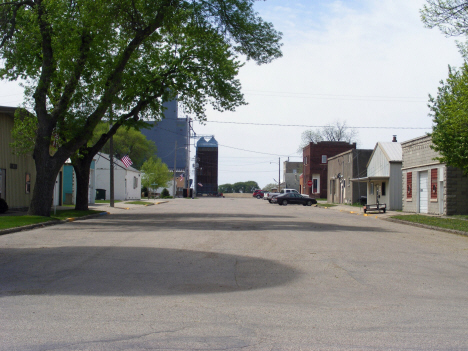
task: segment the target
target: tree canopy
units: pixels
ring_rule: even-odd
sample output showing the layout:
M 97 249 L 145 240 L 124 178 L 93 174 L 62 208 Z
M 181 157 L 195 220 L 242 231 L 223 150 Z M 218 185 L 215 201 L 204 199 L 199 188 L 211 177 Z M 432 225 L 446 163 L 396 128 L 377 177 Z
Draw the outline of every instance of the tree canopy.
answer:
M 466 43 L 458 42 L 458 46 L 465 62 L 461 68 L 457 69 L 449 66 L 448 79 L 440 82 L 437 97 L 429 96 L 430 115 L 434 121 L 432 135 L 433 148 L 441 155 L 438 160 L 451 166 L 458 167 L 468 174 L 468 63 L 468 47 Z M 421 18 L 424 24 L 430 28 L 438 27 L 442 33 L 448 36 L 466 36 L 468 32 L 468 1 L 458 0 L 428 0 L 421 10 Z
M 171 172 L 170 173 L 166 164 L 162 162 L 160 158 L 155 157 L 147 160 L 142 164 L 141 170 L 143 173 L 141 183 L 143 187 L 150 188 L 154 190 L 161 187 L 167 187 L 168 182 L 172 179 L 173 176 Z
M 308 130 L 304 131 L 301 135 L 301 142 L 298 148 L 298 152 L 302 153 L 302 149 L 307 146 L 311 142 L 316 143 L 322 141 L 337 141 L 356 142 L 358 134 L 356 130 L 347 126 L 346 122 L 335 121 L 335 122 L 326 125 L 320 129 L 312 130 Z
M 468 65 L 466 62 L 459 70 L 449 67 L 449 75 L 445 82 L 443 81 L 438 89 L 438 93 L 437 97 L 430 97 L 429 105 L 434 124 L 432 134 L 433 148 L 440 153 L 441 157 L 437 158 L 442 162 L 461 169 L 468 175 Z
M 64 162 L 89 141 L 94 129 L 105 115 L 112 111 L 114 116 L 114 131 L 122 125 L 140 126 L 145 117 L 159 118 L 163 112 L 163 102 L 177 97 L 187 111 L 201 120 L 205 119 L 205 108 L 209 104 L 219 111 L 232 110 L 246 103 L 240 90 L 240 84 L 236 77 L 242 64 L 240 57 L 263 64 L 281 56 L 280 45 L 281 33 L 275 31 L 272 25 L 262 20 L 253 8 L 255 0 L 33 0 L 18 1 L 0 0 L 0 56 L 5 64 L 0 71 L 1 79 L 24 79 L 26 103 L 38 118 L 33 156 L 36 163 L 37 177 L 29 214 L 49 215 L 55 178 Z M 51 152 L 49 147 L 54 140 L 58 147 Z
M 119 128 L 113 138 L 113 146 L 114 156 L 119 159 L 128 154 L 133 163 L 131 166 L 139 170 L 144 161 L 156 155 L 157 149 L 155 144 L 153 141 L 149 140 L 139 131 L 132 127 L 128 128 Z M 109 129 L 109 125 L 106 123 L 100 123 L 95 129 L 93 137 L 89 142 L 94 145 L 101 136 L 103 134 L 107 133 Z M 110 150 L 108 141 L 101 150 L 103 152 L 109 154 Z
M 468 34 L 468 1 L 464 0 L 427 0 L 426 3 L 421 10 L 421 19 L 428 28 L 438 27 L 445 35 L 454 36 L 464 35 Z
M 266 185 L 262 188 L 263 190 L 272 191 L 272 189 L 278 189 L 278 184 L 276 183 L 270 183 Z
M 253 193 L 255 190 L 260 189 L 258 183 L 254 181 L 248 181 L 244 182 L 237 182 L 233 184 L 229 184 L 229 183 L 221 185 L 218 186 L 218 192 L 221 193 Z

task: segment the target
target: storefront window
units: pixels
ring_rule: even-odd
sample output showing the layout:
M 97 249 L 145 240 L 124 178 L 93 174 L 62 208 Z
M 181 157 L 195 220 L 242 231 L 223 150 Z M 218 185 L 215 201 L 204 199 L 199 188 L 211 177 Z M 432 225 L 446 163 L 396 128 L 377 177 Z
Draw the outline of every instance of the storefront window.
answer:
M 406 188 L 407 195 L 407 199 L 411 199 L 412 197 L 412 172 L 408 172 L 407 175 L 407 190 Z

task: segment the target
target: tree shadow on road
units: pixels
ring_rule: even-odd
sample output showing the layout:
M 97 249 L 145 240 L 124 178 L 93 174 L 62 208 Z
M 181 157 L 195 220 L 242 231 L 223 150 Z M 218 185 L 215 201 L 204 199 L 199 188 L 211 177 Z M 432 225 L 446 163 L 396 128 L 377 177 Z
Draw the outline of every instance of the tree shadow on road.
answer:
M 49 295 L 141 296 L 222 293 L 268 288 L 286 284 L 295 279 L 300 272 L 286 265 L 274 261 L 253 257 L 207 252 L 159 248 L 125 247 L 65 247 L 22 249 L 0 249 L 0 296 L 44 294 Z
M 352 221 L 347 225 L 337 224 L 333 222 L 323 222 L 314 217 L 310 218 L 298 218 L 294 216 L 250 216 L 247 214 L 237 214 L 234 216 L 230 214 L 176 213 L 152 214 L 130 213 L 128 212 L 124 214 L 113 214 L 105 218 L 102 217 L 97 220 L 74 222 L 74 224 L 85 230 L 96 231 L 106 230 L 109 225 L 112 225 L 113 231 L 127 231 L 130 226 L 133 232 L 151 231 L 158 232 L 170 230 L 215 231 L 227 231 L 231 232 L 242 231 L 290 231 L 319 232 L 385 232 L 386 230 L 379 226 L 372 226 L 368 221 L 366 225 L 359 225 Z M 63 227 L 56 227 L 49 230 L 54 230 L 61 231 Z

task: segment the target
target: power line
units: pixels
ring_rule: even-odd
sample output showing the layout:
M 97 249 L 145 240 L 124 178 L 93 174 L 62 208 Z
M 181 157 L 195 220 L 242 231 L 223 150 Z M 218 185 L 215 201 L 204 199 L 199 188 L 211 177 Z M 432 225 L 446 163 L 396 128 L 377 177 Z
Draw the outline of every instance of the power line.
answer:
M 382 98 L 403 99 L 424 99 L 426 98 L 420 97 L 396 96 L 364 95 L 359 95 L 337 94 L 331 94 L 315 93 L 317 94 L 309 93 L 287 92 L 256 90 L 244 90 L 247 92 L 258 92 L 265 93 L 286 94 L 304 95 L 315 96 L 322 96 L 341 97 L 345 97 L 366 98 Z
M 296 127 L 319 128 L 323 128 L 328 126 L 322 125 L 310 125 L 288 124 L 262 123 L 248 122 L 244 122 L 222 121 L 208 120 L 204 123 L 212 123 L 229 124 L 248 125 L 269 126 L 292 127 Z M 386 127 L 378 126 L 357 126 L 353 127 L 348 125 L 347 128 L 352 129 L 406 129 L 411 130 L 409 129 L 418 130 L 432 130 L 432 127 L 398 127 L 384 126 Z
M 263 91 L 262 91 L 246 90 L 243 92 L 253 95 L 271 97 L 277 97 L 279 96 L 289 98 L 304 98 L 311 99 L 334 100 L 340 100 L 363 101 L 388 102 L 394 101 L 407 102 L 427 102 L 427 98 L 417 97 L 388 96 L 357 95 L 349 95 L 327 94 L 296 93 L 292 92 Z

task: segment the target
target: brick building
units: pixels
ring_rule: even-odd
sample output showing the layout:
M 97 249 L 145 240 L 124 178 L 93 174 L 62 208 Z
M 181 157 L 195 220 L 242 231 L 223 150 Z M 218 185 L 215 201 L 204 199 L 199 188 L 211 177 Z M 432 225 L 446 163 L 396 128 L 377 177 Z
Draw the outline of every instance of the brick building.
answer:
M 424 136 L 401 143 L 402 147 L 402 179 L 403 187 L 402 191 L 403 203 L 403 211 L 408 212 L 451 215 L 458 214 L 468 214 L 467 199 L 468 201 L 468 178 L 464 176 L 462 170 L 441 163 L 435 159 L 439 154 L 431 148 L 432 141 L 430 136 Z
M 303 150 L 303 186 L 302 193 L 307 194 L 312 197 L 319 198 L 327 198 L 327 188 L 328 158 L 332 157 L 339 154 L 352 149 L 356 149 L 356 143 L 351 144 L 343 141 L 336 142 L 332 141 L 323 141 L 316 143 L 310 142 Z M 310 180 L 311 182 L 311 186 L 307 185 Z

